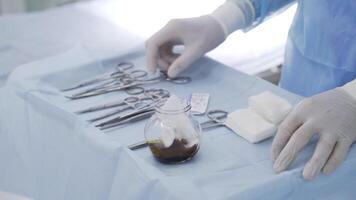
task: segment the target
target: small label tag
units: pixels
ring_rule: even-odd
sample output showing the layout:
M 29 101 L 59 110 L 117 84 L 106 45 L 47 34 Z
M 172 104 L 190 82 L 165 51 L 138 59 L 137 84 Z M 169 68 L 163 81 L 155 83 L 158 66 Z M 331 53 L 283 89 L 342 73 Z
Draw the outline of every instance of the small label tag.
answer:
M 201 115 L 206 113 L 208 107 L 210 95 L 209 93 L 193 93 L 191 96 L 190 100 L 191 106 L 191 112 L 196 115 Z

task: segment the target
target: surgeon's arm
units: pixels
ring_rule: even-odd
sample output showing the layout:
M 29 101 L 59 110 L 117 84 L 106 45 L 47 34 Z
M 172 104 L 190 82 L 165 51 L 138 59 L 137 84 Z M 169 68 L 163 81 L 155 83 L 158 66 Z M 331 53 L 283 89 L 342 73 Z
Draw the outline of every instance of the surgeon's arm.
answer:
M 174 19 L 168 22 L 166 26 L 152 36 L 146 43 L 146 59 L 147 67 L 150 72 L 154 72 L 158 69 L 166 72 L 170 77 L 174 77 L 193 64 L 198 59 L 206 53 L 220 45 L 225 40 L 228 35 L 236 30 L 243 29 L 248 29 L 260 23 L 268 16 L 272 13 L 290 4 L 293 0 L 228 0 L 211 14 L 193 18 L 179 19 Z M 174 47 L 182 44 L 186 48 L 180 53 L 175 52 Z
M 224 30 L 226 36 L 235 31 L 242 28 L 247 29 L 256 26 L 262 22 L 269 16 L 278 11 L 292 4 L 296 0 L 228 0 L 211 14 L 220 23 Z M 244 18 L 242 21 L 240 18 L 240 13 L 241 13 Z M 245 22 L 241 25 L 241 21 Z

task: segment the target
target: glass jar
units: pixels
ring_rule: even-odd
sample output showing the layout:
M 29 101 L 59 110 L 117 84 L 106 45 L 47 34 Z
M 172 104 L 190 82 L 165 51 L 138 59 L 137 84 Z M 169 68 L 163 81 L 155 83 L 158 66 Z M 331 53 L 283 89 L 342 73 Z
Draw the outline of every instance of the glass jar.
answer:
M 187 102 L 180 99 L 182 106 L 178 109 L 168 109 L 163 106 L 158 106 L 154 115 L 150 118 L 146 124 L 144 132 L 146 141 L 152 153 L 157 160 L 164 163 L 180 163 L 189 160 L 198 152 L 199 148 L 201 127 L 197 121 L 193 119 L 190 113 L 191 106 Z

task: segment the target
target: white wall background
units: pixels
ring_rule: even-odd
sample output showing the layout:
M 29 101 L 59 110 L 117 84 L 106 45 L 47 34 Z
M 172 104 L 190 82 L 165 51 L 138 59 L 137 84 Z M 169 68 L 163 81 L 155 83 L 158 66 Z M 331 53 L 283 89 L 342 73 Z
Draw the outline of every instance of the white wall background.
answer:
M 26 6 L 24 0 L 0 0 L 0 13 L 1 15 L 6 14 L 13 13 L 24 12 L 22 11 L 26 10 Z
M 31 11 L 40 10 L 64 4 L 79 1 L 84 1 L 82 0 L 0 0 L 0 13 L 1 15 L 18 13 L 27 11 Z
M 128 31 L 145 39 L 149 37 L 167 23 L 171 18 L 177 18 L 192 17 L 210 13 L 217 7 L 222 4 L 225 0 L 94 0 L 86 2 L 80 3 L 76 5 L 112 22 L 114 24 Z M 290 25 L 294 15 L 296 6 L 293 6 L 283 13 L 269 20 L 258 27 L 246 33 L 239 31 L 234 33 L 220 46 L 208 54 L 211 57 L 234 68 L 245 72 L 249 74 L 256 74 L 270 68 L 283 63 L 284 47 Z M 80 0 L 0 0 L 0 13 L 4 14 L 39 10 Z
M 227 65 L 250 74 L 256 74 L 281 64 L 284 57 L 284 48 L 288 33 L 289 27 L 291 23 L 296 9 L 296 4 L 282 13 L 268 20 L 256 28 L 246 33 L 238 31 L 229 36 L 227 40 L 220 46 L 207 55 Z M 114 23 L 143 38 L 148 38 L 162 27 L 172 18 L 178 18 L 193 17 L 210 13 L 226 0 L 101 0 L 100 2 L 106 1 L 111 3 L 104 4 L 97 1 L 90 2 L 91 6 L 85 5 L 92 11 L 96 11 L 98 15 Z

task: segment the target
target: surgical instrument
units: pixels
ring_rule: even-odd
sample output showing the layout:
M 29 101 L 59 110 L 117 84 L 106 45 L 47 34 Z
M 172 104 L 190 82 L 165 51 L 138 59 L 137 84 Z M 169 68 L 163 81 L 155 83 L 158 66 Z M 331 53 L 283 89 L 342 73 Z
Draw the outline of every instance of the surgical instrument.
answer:
M 225 123 L 226 119 L 229 113 L 223 110 L 212 110 L 207 113 L 207 118 L 208 116 L 209 120 L 200 124 L 200 125 L 203 130 L 220 127 L 222 126 L 226 126 Z M 148 146 L 148 141 L 141 141 L 128 146 L 127 146 L 130 150 L 134 150 L 142 148 Z
M 95 91 L 88 92 L 86 93 L 76 94 L 66 98 L 75 99 L 87 98 L 88 97 L 100 95 L 123 90 L 126 90 L 133 87 L 137 87 L 143 85 L 161 82 L 162 81 L 167 81 L 176 84 L 186 84 L 191 82 L 191 78 L 189 77 L 183 77 L 169 78 L 166 74 L 161 72 L 159 76 L 153 78 L 141 80 L 142 79 L 133 79 L 129 77 L 125 77 L 120 80 L 122 80 L 119 84 L 115 84 L 108 86 L 100 88 L 102 89 L 98 89 Z
M 75 112 L 75 114 L 84 114 L 94 112 L 111 108 L 113 108 L 126 105 L 127 102 L 136 101 L 137 97 L 128 97 L 123 100 L 117 101 L 112 102 L 100 105 L 91 107 L 81 110 Z
M 71 96 L 79 96 L 88 93 L 103 89 L 104 89 L 107 87 L 115 86 L 120 85 L 118 86 L 123 86 L 128 83 L 121 80 L 130 80 L 134 81 L 147 76 L 147 72 L 142 70 L 134 70 L 129 73 L 122 74 L 118 75 L 111 76 L 102 80 L 101 82 L 105 82 L 90 88 L 83 91 L 81 91 Z
M 139 98 L 143 98 L 147 97 L 152 99 L 155 100 L 162 98 L 170 97 L 168 96 L 170 95 L 169 91 L 168 91 L 164 89 L 148 89 L 146 90 L 142 88 L 142 91 L 139 93 L 143 95 L 141 95 L 130 97 L 125 98 L 124 100 L 116 101 L 100 105 L 96 106 L 94 106 L 81 110 L 74 112 L 77 114 L 82 114 L 94 112 L 111 108 L 113 108 L 126 105 L 127 102 L 134 102 Z
M 130 122 L 134 122 L 151 117 L 155 112 L 155 109 L 144 109 L 140 111 L 133 114 L 122 119 L 121 119 L 115 123 L 111 124 L 106 124 L 102 126 L 96 126 L 101 130 L 105 130 L 107 129 L 116 127 Z
M 191 82 L 191 78 L 189 77 L 183 77 L 169 78 L 166 74 L 162 72 L 157 76 L 152 78 L 144 79 L 142 78 L 147 76 L 147 72 L 145 71 L 139 70 L 135 70 L 137 74 L 128 75 L 120 78 L 119 77 L 118 81 L 113 81 L 113 84 L 109 84 L 102 87 L 96 87 L 95 89 L 100 91 L 102 89 L 108 89 L 106 90 L 115 89 L 125 89 L 130 87 L 148 84 L 155 83 L 163 81 L 167 81 L 176 84 L 186 84 Z M 138 76 L 137 73 L 138 73 L 140 74 Z
M 141 119 L 149 117 L 155 113 L 155 109 L 158 105 L 162 105 L 162 103 L 166 101 L 166 98 L 162 98 L 162 99 L 153 102 L 144 106 L 140 109 L 129 113 L 123 116 L 120 116 L 110 120 L 97 125 L 95 126 L 101 129 L 99 130 L 104 130 L 106 129 L 115 127 L 126 123 L 129 122 L 137 121 Z
M 153 102 L 153 99 L 147 97 L 145 98 L 139 98 L 135 97 L 137 98 L 133 98 L 128 101 L 124 102 L 126 103 L 126 106 L 114 110 L 110 112 L 95 118 L 88 120 L 88 122 L 94 122 L 110 117 L 120 113 L 131 109 L 138 110 L 149 104 Z
M 215 128 L 223 126 L 226 126 L 225 123 L 228 116 L 228 112 L 227 112 L 223 110 L 212 110 L 207 113 L 207 118 L 208 116 L 209 120 L 200 124 L 202 129 L 208 129 Z
M 114 76 L 123 75 L 127 72 L 126 71 L 134 67 L 134 64 L 130 62 L 122 62 L 118 64 L 113 72 L 106 73 L 93 78 L 82 82 L 77 84 L 77 85 L 64 89 L 60 90 L 63 92 L 69 91 L 77 89 L 91 85 L 107 80 L 111 79 Z

